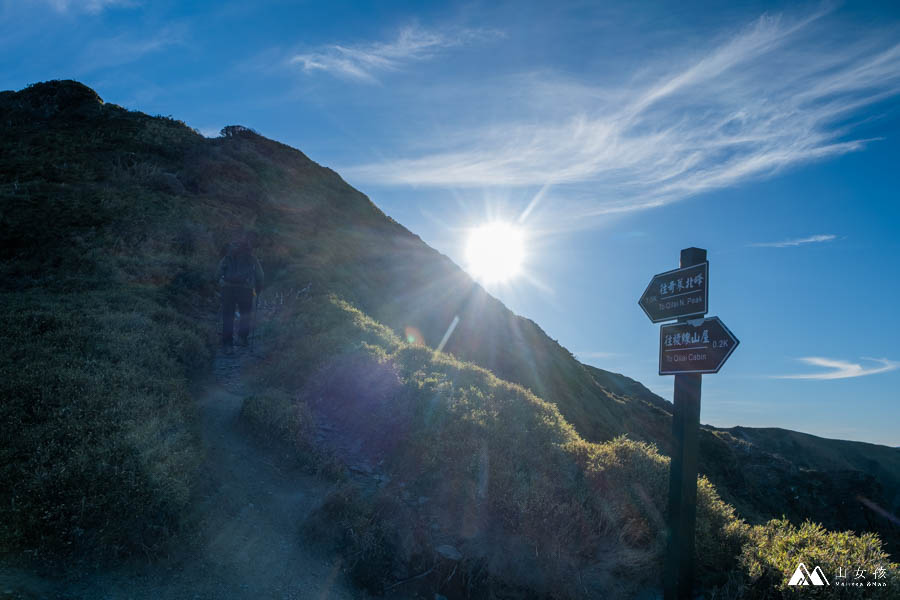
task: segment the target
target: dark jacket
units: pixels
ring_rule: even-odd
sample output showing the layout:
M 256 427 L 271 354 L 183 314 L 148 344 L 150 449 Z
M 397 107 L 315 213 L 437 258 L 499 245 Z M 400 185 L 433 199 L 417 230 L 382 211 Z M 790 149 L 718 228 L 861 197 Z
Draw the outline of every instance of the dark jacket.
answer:
M 264 279 L 264 274 L 261 266 L 258 260 L 248 252 L 231 251 L 226 256 L 222 258 L 218 266 L 216 276 L 216 280 L 224 287 L 235 287 L 240 288 L 253 289 L 258 293 L 263 289 Z M 249 276 L 240 282 L 229 282 L 227 276 L 233 270 L 240 270 L 247 270 Z

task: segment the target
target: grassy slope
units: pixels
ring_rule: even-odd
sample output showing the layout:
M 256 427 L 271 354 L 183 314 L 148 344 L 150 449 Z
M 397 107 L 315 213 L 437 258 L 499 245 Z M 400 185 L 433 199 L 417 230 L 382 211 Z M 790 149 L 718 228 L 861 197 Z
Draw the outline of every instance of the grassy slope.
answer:
M 193 212 L 176 197 L 148 186 L 154 175 L 175 168 L 182 158 L 170 150 L 199 138 L 180 123 L 165 119 L 150 120 L 116 107 L 101 105 L 93 91 L 78 85 L 51 86 L 0 95 L 0 270 L 0 299 L 5 321 L 0 333 L 0 416 L 5 434 L 0 453 L 0 552 L 39 557 L 48 554 L 93 558 L 95 554 L 152 552 L 179 527 L 179 512 L 189 498 L 192 469 L 197 457 L 190 426 L 194 411 L 189 392 L 189 376 L 204 366 L 208 355 L 206 324 L 196 319 L 199 300 L 210 291 L 203 275 L 208 257 L 181 228 Z
M 659 585 L 669 461 L 651 446 L 622 437 L 596 444 L 582 439 L 556 408 L 520 386 L 499 379 L 486 370 L 423 346 L 405 343 L 394 332 L 333 295 L 318 294 L 290 306 L 266 332 L 275 356 L 259 368 L 258 382 L 269 391 L 248 401 L 244 416 L 257 430 L 272 432 L 305 455 L 314 447 L 315 423 L 323 423 L 358 443 L 354 460 L 379 465 L 381 487 L 366 494 L 345 487 L 334 494 L 317 519 L 305 525 L 308 534 L 343 551 L 356 580 L 376 592 L 434 567 L 422 582 L 424 589 L 457 596 L 490 597 L 529 592 L 564 598 L 595 594 L 608 598 L 633 597 L 638 591 Z M 699 481 L 697 545 L 698 577 L 706 592 L 724 597 L 779 598 L 798 559 L 816 561 L 830 572 L 846 562 L 891 567 L 876 536 L 828 532 L 808 522 L 798 528 L 785 520 L 749 527 L 738 519 L 706 479 Z M 440 544 L 453 544 L 464 557 L 458 568 L 440 560 L 435 550 Z M 890 597 L 889 591 L 865 589 L 863 593 Z
M 556 408 L 520 386 L 502 380 L 481 368 L 400 340 L 394 332 L 333 295 L 319 295 L 295 305 L 267 332 L 274 356 L 292 357 L 288 360 L 272 359 L 261 367 L 259 379 L 270 387 L 269 398 L 252 398 L 246 417 L 258 427 L 263 422 L 302 451 L 307 452 L 311 418 L 323 421 L 361 444 L 358 452 L 372 464 L 381 464 L 388 481 L 372 496 L 360 498 L 341 490 L 322 518 L 338 531 L 355 531 L 353 536 L 337 536 L 336 545 L 345 551 L 359 581 L 376 591 L 393 580 L 401 580 L 432 564 L 440 541 L 457 546 L 466 558 L 459 573 L 460 581 L 480 592 L 519 589 L 562 596 L 579 595 L 579 585 L 626 597 L 645 586 L 658 584 L 657 567 L 662 546 L 668 460 L 651 446 L 620 437 L 597 445 L 582 439 Z M 718 568 L 727 560 L 736 560 L 748 530 L 718 498 L 712 486 L 703 479 L 700 489 L 698 555 L 705 584 L 724 584 L 729 573 Z M 294 423 L 294 430 L 286 434 L 283 424 Z M 614 581 L 625 572 L 630 582 Z
M 617 469 L 625 480 L 642 485 L 649 472 L 657 479 L 666 460 L 649 447 L 620 440 L 601 447 L 584 440 L 610 440 L 621 433 L 665 444 L 667 414 L 655 400 L 634 396 L 617 381 L 601 381 L 531 322 L 515 316 L 473 283 L 454 265 L 379 211 L 364 196 L 296 150 L 236 128 L 226 137 L 208 141 L 172 119 L 152 118 L 101 103 L 88 88 L 72 83 L 43 85 L 0 96 L 2 136 L 2 300 L 13 325 L 4 332 L 3 359 L 3 423 L 23 433 L 2 448 L 4 479 L 15 483 L 2 491 L 3 551 L 96 548 L 100 542 L 125 551 L 157 547 L 178 525 L 178 509 L 188 498 L 193 452 L 188 375 L 204 358 L 213 323 L 203 320 L 215 306 L 207 274 L 234 228 L 244 226 L 257 234 L 263 263 L 282 289 L 307 283 L 345 299 L 394 330 L 414 325 L 433 346 L 456 314 L 462 318 L 447 350 L 508 380 L 448 359 L 431 359 L 437 379 L 404 372 L 397 376 L 411 398 L 424 386 L 475 378 L 465 393 L 497 413 L 513 410 L 515 428 L 501 430 L 509 444 L 488 449 L 502 484 L 519 491 L 520 496 L 499 494 L 492 506 L 514 526 L 520 510 L 553 510 L 553 500 L 570 496 L 572 481 Z M 292 379 L 326 356 L 321 347 L 300 344 L 281 366 L 281 380 L 270 382 L 291 403 L 307 382 Z M 640 504 L 613 485 L 598 509 L 590 498 L 568 509 L 584 515 L 585 528 L 600 527 L 603 509 L 626 515 Z M 367 359 L 405 369 L 408 356 L 381 325 Z M 453 412 L 461 397 L 450 391 L 443 395 L 448 429 L 477 441 L 465 412 Z M 356 325 L 320 329 L 334 346 L 359 340 L 354 326 L 371 320 L 361 312 L 348 320 Z M 638 527 L 641 552 L 651 551 L 658 538 L 647 515 Z M 396 452 L 395 460 L 426 455 L 428 437 Z M 544 450 L 567 467 L 546 474 Z M 535 431 L 539 453 L 514 441 Z M 733 523 L 726 507 L 711 500 L 722 523 Z M 626 449 L 635 460 L 619 461 L 616 449 Z M 436 430 L 451 448 L 455 438 Z M 506 427 L 491 416 L 489 427 Z M 706 484 L 703 498 L 716 498 Z

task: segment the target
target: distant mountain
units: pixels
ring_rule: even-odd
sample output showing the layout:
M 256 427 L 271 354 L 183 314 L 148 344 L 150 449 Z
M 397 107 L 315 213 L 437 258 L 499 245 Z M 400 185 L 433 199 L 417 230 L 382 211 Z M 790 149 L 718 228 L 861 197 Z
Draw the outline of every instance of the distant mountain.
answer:
M 900 549 L 900 522 L 896 517 L 900 512 L 900 450 L 869 443 L 828 439 L 784 429 L 739 427 L 720 429 L 706 427 L 701 442 L 702 469 L 747 519 L 759 522 L 781 513 L 794 520 L 809 518 L 838 529 L 878 531 L 895 553 Z
M 782 516 L 798 522 L 806 518 L 823 523 L 834 529 L 861 531 L 879 531 L 894 553 L 900 552 L 900 455 L 897 449 L 868 443 L 829 439 L 784 429 L 739 427 L 725 428 L 702 425 L 700 444 L 700 472 L 708 476 L 726 500 L 735 506 L 744 518 L 757 523 Z M 666 422 L 659 437 L 651 437 L 664 451 L 668 452 L 668 421 L 671 417 L 671 404 L 631 378 L 585 365 L 598 383 L 611 392 L 627 396 L 658 408 Z
M 207 364 L 215 340 L 213 267 L 234 233 L 249 230 L 256 238 L 259 256 L 276 290 L 305 287 L 339 299 L 316 304 L 323 312 L 296 318 L 311 332 L 329 318 L 349 319 L 373 338 L 365 343 L 384 353 L 398 344 L 378 323 L 400 336 L 414 328 L 430 347 L 436 347 L 455 318 L 460 319 L 444 352 L 494 373 L 502 383 L 473 368 L 440 363 L 435 373 L 408 375 L 422 389 L 457 390 L 448 373 L 459 373 L 545 412 L 545 418 L 515 414 L 528 426 L 507 434 L 527 439 L 549 426 L 556 441 L 547 448 L 566 447 L 559 475 L 586 495 L 579 462 L 623 450 L 621 446 L 589 446 L 624 436 L 670 451 L 671 405 L 629 377 L 584 365 L 532 321 L 515 315 L 447 258 L 390 218 L 331 170 L 317 165 L 302 153 L 240 126 L 226 127 L 221 137 L 209 140 L 172 118 L 152 117 L 103 102 L 94 91 L 75 81 L 41 83 L 17 92 L 0 92 L 0 292 L 9 322 L 0 345 L 0 390 L 9 401 L 1 408 L 4 425 L 23 434 L 1 448 L 4 479 L 16 483 L 0 492 L 3 539 L 46 551 L 46 545 L 112 541 L 125 554 L 177 529 L 178 508 L 188 501 L 193 454 L 190 385 Z M 900 531 L 889 516 L 900 513 L 900 460 L 896 448 L 824 439 L 786 430 L 738 428 L 722 429 L 706 426 L 701 436 L 701 470 L 739 514 L 755 524 L 784 515 L 797 523 L 809 517 L 834 530 L 877 531 L 896 552 Z M 628 501 L 643 520 L 646 497 L 636 491 Z M 644 446 L 627 446 L 655 468 L 660 464 Z M 284 377 L 296 376 L 304 367 L 285 358 Z M 338 335 L 325 330 L 317 340 L 340 347 Z M 642 529 L 633 535 L 646 545 L 653 536 Z M 332 312 L 345 301 L 356 308 Z M 614 497 L 634 491 L 607 490 Z M 134 511 L 136 497 L 147 510 Z M 306 348 L 311 361 L 320 350 Z

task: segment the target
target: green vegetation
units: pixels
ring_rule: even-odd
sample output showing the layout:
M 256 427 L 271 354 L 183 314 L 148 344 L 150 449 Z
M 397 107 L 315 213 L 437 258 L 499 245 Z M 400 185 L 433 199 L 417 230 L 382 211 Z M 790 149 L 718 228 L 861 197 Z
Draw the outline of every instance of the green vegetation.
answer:
M 314 424 L 312 414 L 304 405 L 293 402 L 287 394 L 277 392 L 251 395 L 244 399 L 241 411 L 241 419 L 252 428 L 254 433 L 290 447 L 299 453 L 308 453 L 313 451 L 312 437 Z
M 376 592 L 435 563 L 436 538 L 457 545 L 465 558 L 454 576 L 482 592 L 516 589 L 559 597 L 578 596 L 582 587 L 610 589 L 609 596 L 627 597 L 659 582 L 669 463 L 653 446 L 621 437 L 600 444 L 583 440 L 553 405 L 483 369 L 422 346 L 407 344 L 391 331 L 334 295 L 319 295 L 284 312 L 269 331 L 274 355 L 285 358 L 263 364 L 257 376 L 266 385 L 283 387 L 281 398 L 292 398 L 293 411 L 315 415 L 361 443 L 359 455 L 382 464 L 388 482 L 376 491 L 357 490 L 350 485 L 340 488 L 305 528 L 308 535 L 345 552 L 356 581 Z M 800 535 L 785 520 L 749 528 L 719 496 L 708 480 L 699 479 L 697 547 L 698 576 L 705 589 L 722 597 L 766 598 L 784 587 L 799 558 L 831 568 L 838 561 L 870 564 L 877 559 L 892 569 L 875 535 L 831 534 L 807 524 L 817 535 Z M 310 440 L 310 430 L 302 425 L 283 437 Z
M 241 421 L 259 442 L 285 451 L 284 456 L 290 466 L 299 466 L 323 476 L 338 480 L 342 477 L 344 467 L 338 458 L 323 448 L 317 446 L 315 442 L 315 417 L 306 404 L 295 402 L 290 395 L 268 387 L 265 391 L 247 396 L 242 403 L 240 415 Z
M 136 292 L 91 291 L 76 295 L 43 294 L 32 291 L 0 295 L 7 316 L 0 337 L 0 390 L 4 430 L 11 433 L 2 447 L 2 478 L 13 485 L 3 490 L 4 509 L 0 527 L 5 551 L 23 547 L 35 553 L 55 555 L 100 550 L 113 553 L 153 551 L 178 528 L 178 515 L 189 499 L 190 480 L 197 458 L 188 426 L 194 409 L 189 397 L 186 376 L 206 354 L 205 345 L 195 326 L 177 312 Z
M 748 586 L 751 597 L 796 598 L 800 594 L 788 587 L 787 582 L 801 561 L 811 570 L 816 566 L 822 569 L 832 587 L 807 588 L 802 590 L 803 597 L 822 598 L 896 598 L 900 579 L 897 566 L 883 550 L 877 535 L 869 533 L 858 536 L 848 532 L 829 532 L 819 525 L 807 521 L 798 527 L 785 520 L 772 520 L 768 524 L 752 527 L 741 560 L 748 573 Z M 859 587 L 847 587 L 847 584 L 860 584 Z M 843 585 L 837 593 L 834 586 Z
M 0 331 L 0 421 L 6 434 L 0 453 L 0 551 L 8 556 L 89 560 L 116 554 L 155 553 L 180 527 L 180 515 L 189 500 L 198 455 L 192 429 L 195 408 L 190 395 L 190 379 L 206 366 L 209 355 L 210 323 L 195 318 L 208 307 L 197 301 L 211 292 L 205 274 L 211 253 L 184 228 L 173 227 L 173 220 L 189 223 L 191 211 L 170 194 L 153 190 L 152 183 L 162 170 L 175 168 L 170 146 L 199 138 L 182 124 L 168 119 L 151 120 L 113 106 L 101 105 L 93 92 L 80 86 L 54 85 L 1 98 L 6 129 L 0 151 L 0 282 L 0 302 L 6 323 Z M 59 115 L 53 122 L 36 122 L 30 117 L 42 110 Z M 78 121 L 94 117 L 90 129 Z

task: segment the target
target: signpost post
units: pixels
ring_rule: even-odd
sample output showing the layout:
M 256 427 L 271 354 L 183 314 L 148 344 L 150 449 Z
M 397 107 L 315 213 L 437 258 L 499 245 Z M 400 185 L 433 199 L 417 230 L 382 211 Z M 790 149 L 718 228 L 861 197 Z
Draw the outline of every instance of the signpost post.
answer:
M 638 303 L 653 323 L 677 318 L 679 322 L 662 326 L 660 332 L 659 375 L 674 374 L 674 386 L 672 431 L 673 435 L 668 508 L 667 545 L 663 576 L 665 600 L 691 600 L 694 571 L 694 561 L 700 405 L 702 373 L 716 373 L 740 343 L 718 317 L 702 318 L 708 311 L 708 265 L 705 249 L 688 248 L 681 251 L 680 268 L 654 276 Z

